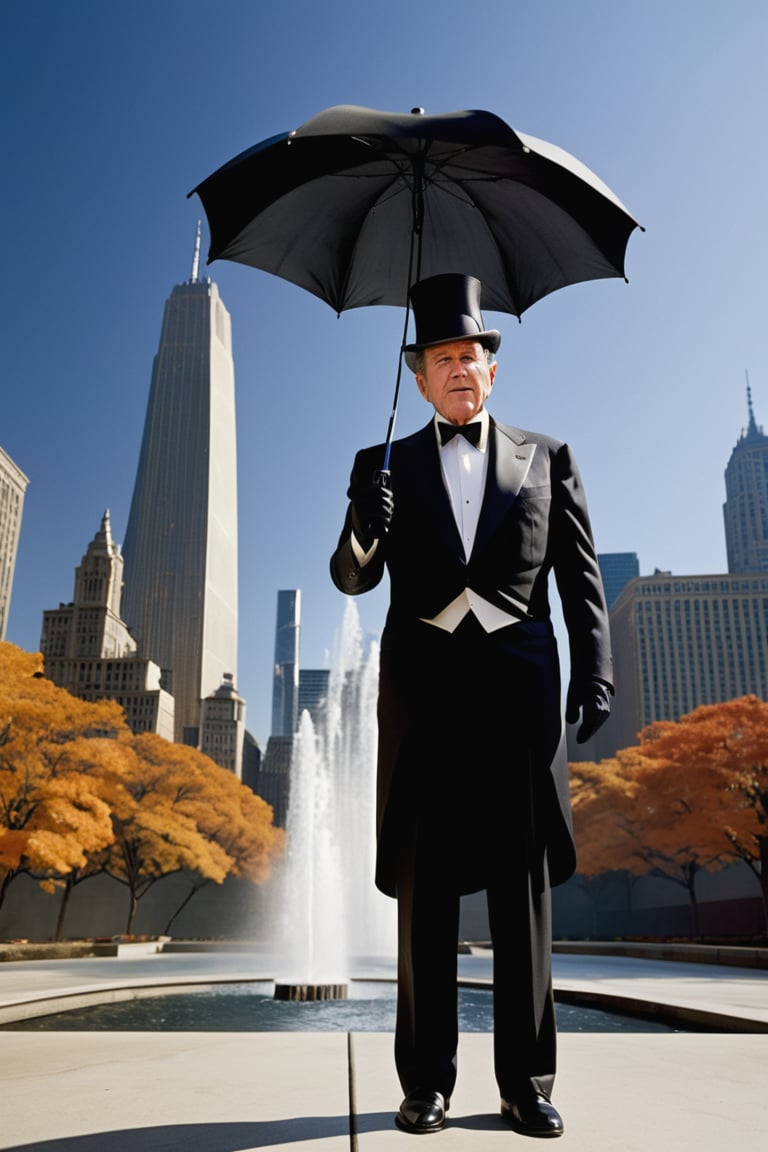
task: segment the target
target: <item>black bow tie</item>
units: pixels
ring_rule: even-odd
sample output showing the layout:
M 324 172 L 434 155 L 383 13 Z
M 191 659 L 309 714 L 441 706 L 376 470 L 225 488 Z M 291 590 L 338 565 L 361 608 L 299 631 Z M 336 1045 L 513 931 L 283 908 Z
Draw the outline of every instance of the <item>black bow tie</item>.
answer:
M 457 434 L 462 435 L 472 444 L 477 447 L 480 441 L 482 426 L 480 422 L 475 422 L 460 426 L 442 422 L 438 422 L 441 446 L 443 446 L 450 442 Z

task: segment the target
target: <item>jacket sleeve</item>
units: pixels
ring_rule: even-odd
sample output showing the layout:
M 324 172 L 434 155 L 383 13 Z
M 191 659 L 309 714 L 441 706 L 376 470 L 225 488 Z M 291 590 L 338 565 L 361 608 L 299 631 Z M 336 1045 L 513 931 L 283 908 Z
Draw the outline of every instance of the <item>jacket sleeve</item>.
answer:
M 569 640 L 572 683 L 583 684 L 597 678 L 613 688 L 613 675 L 609 623 L 601 575 L 591 529 L 585 492 L 573 454 L 568 445 L 561 445 L 555 454 L 552 465 L 553 501 L 553 518 L 552 530 L 554 572 Z
M 359 595 L 372 589 L 380 583 L 384 569 L 385 549 L 381 540 L 365 565 L 360 565 L 352 546 L 351 503 L 357 491 L 365 484 L 369 484 L 375 469 L 375 461 L 381 459 L 381 453 L 376 450 L 367 449 L 358 453 L 353 466 L 350 483 L 347 494 L 350 502 L 347 509 L 344 523 L 337 546 L 330 560 L 330 572 L 333 583 L 340 591 L 348 595 Z

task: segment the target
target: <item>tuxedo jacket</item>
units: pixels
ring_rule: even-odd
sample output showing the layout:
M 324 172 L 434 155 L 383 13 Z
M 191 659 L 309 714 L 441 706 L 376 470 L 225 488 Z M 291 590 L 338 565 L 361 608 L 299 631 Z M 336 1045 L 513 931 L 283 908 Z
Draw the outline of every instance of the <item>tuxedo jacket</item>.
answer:
M 537 712 L 536 727 L 549 729 L 528 734 L 539 773 L 535 791 L 538 830 L 543 829 L 552 883 L 564 881 L 575 867 L 565 751 L 560 711 L 559 669 L 542 665 L 558 663 L 555 643 L 532 654 L 531 637 L 551 633 L 549 591 L 551 575 L 556 583 L 569 642 L 571 683 L 588 685 L 594 677 L 612 685 L 612 666 L 607 612 L 583 486 L 570 447 L 550 437 L 503 425 L 490 418 L 486 483 L 472 554 L 466 559 L 444 482 L 433 421 L 418 432 L 391 444 L 389 484 L 394 494 L 394 512 L 390 527 L 368 563 L 360 567 L 352 548 L 350 510 L 331 561 L 332 580 L 343 593 L 356 596 L 378 585 L 386 568 L 390 581 L 390 605 L 383 635 L 379 707 L 378 822 L 377 884 L 385 891 L 394 892 L 393 868 L 407 830 L 408 787 L 394 788 L 406 728 L 418 710 L 418 702 L 403 700 L 403 691 L 416 695 L 417 687 L 403 688 L 409 648 L 424 653 L 423 633 L 440 631 L 419 621 L 432 619 L 468 587 L 509 615 L 511 627 L 500 629 L 497 646 L 503 660 L 531 660 L 530 673 L 549 699 L 543 712 Z M 359 451 L 355 459 L 348 494 L 351 502 L 370 482 L 383 461 L 383 445 Z M 484 729 L 496 747 L 510 736 L 509 715 L 484 718 Z M 527 727 L 525 717 L 516 720 L 517 729 Z

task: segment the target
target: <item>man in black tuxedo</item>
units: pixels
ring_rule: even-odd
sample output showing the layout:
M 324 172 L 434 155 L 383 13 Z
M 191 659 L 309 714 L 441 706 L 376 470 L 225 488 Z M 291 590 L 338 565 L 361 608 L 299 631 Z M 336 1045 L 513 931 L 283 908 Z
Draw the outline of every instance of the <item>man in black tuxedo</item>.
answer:
M 449 273 L 420 282 L 411 291 L 417 340 L 404 351 L 421 393 L 436 411 L 426 428 L 392 443 L 389 472 L 382 475 L 383 446 L 360 451 L 354 461 L 345 524 L 330 564 L 333 581 L 343 593 L 356 595 L 376 586 L 388 568 L 391 600 L 381 643 L 376 886 L 399 901 L 398 994 L 395 1057 L 404 1097 L 395 1121 L 405 1131 L 424 1134 L 443 1128 L 456 1078 L 458 925 L 460 894 L 486 889 L 494 965 L 494 1059 L 503 1118 L 517 1131 L 530 1136 L 559 1136 L 564 1124 L 550 1100 L 555 1070 L 556 1031 L 551 976 L 550 885 L 564 882 L 575 870 L 557 648 L 550 620 L 548 578 L 554 572 L 569 640 L 571 670 L 565 718 L 582 723 L 576 739 L 587 740 L 609 714 L 612 674 L 607 613 L 581 480 L 569 447 L 549 437 L 498 424 L 484 408 L 494 381 L 500 334 L 483 328 L 479 282 L 472 277 Z

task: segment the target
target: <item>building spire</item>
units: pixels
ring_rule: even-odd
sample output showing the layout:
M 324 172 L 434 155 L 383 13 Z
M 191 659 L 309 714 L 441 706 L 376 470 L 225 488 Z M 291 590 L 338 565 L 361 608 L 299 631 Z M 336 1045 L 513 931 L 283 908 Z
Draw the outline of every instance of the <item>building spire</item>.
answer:
M 747 428 L 743 435 L 744 439 L 755 439 L 760 438 L 764 435 L 762 426 L 758 426 L 755 419 L 752 398 L 751 387 L 749 381 L 748 370 L 745 370 L 748 414 L 748 423 Z
M 198 283 L 200 249 L 201 231 L 201 220 L 198 220 L 197 225 L 195 245 L 193 259 L 192 268 L 191 283 Z

